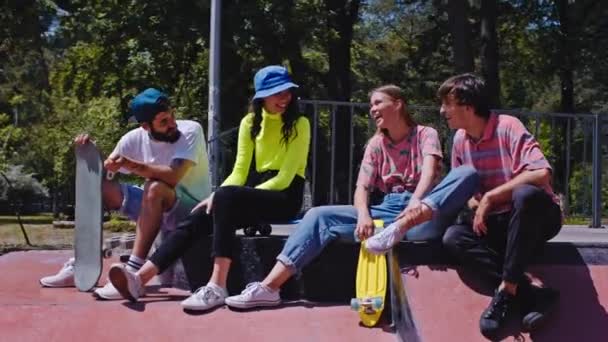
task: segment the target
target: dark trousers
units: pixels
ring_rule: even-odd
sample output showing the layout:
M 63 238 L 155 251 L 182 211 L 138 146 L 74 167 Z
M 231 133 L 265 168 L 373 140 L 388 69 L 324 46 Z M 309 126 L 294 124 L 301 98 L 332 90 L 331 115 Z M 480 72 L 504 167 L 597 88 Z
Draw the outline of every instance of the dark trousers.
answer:
M 557 234 L 561 228 L 561 210 L 558 206 L 545 191 L 538 187 L 530 185 L 523 185 L 514 189 L 512 196 L 512 210 L 507 213 L 488 216 L 486 220 L 488 231 L 486 235 L 478 236 L 472 229 L 471 224 L 462 224 L 449 227 L 444 235 L 443 240 L 444 245 L 451 254 L 458 258 L 462 265 L 475 271 L 488 280 L 494 286 L 498 286 L 502 280 L 520 285 L 527 281 L 524 276 L 525 270 L 534 257 L 538 255 L 546 242 Z
M 192 213 L 178 225 L 176 229 L 161 245 L 150 258 L 151 262 L 159 268 L 159 273 L 165 270 L 179 258 L 200 239 L 212 235 L 212 246 L 211 257 L 232 257 L 236 229 L 260 223 L 293 219 L 299 213 L 302 204 L 304 185 L 304 179 L 296 176 L 289 187 L 283 191 L 261 190 L 246 186 L 226 186 L 218 188 L 214 195 L 211 215 L 206 214 L 204 207 Z

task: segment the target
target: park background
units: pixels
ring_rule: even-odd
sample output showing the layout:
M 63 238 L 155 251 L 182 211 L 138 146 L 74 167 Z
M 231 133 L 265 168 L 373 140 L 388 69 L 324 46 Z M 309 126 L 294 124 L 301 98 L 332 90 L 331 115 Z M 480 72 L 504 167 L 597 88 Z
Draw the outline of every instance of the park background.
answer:
M 225 177 L 233 164 L 236 135 L 232 133 L 245 112 L 253 92 L 252 75 L 260 68 L 271 63 L 287 66 L 297 84 L 300 99 L 366 103 L 369 89 L 392 82 L 404 88 L 417 120 L 438 127 L 447 153 L 451 134 L 438 114 L 437 87 L 450 75 L 472 71 L 485 77 L 494 108 L 540 113 L 599 114 L 608 112 L 608 43 L 608 3 L 597 0 L 516 1 L 480 0 L 361 1 L 345 0 L 225 0 L 221 2 L 221 93 L 220 113 L 221 147 L 218 170 Z M 0 33 L 0 170 L 6 177 L 0 178 L 0 214 L 49 212 L 43 218 L 29 217 L 32 222 L 61 219 L 73 204 L 74 158 L 71 141 L 78 132 L 91 132 L 104 154 L 109 153 L 120 136 L 137 125 L 126 118 L 129 99 L 138 92 L 150 86 L 161 88 L 170 95 L 179 117 L 199 120 L 207 131 L 210 17 L 211 1 L 150 0 L 144 1 L 94 0 L 53 1 L 49 0 L 3 0 Z M 592 213 L 590 193 L 592 149 L 589 145 L 589 130 L 579 120 L 566 125 L 565 121 L 541 121 L 536 135 L 554 168 L 554 184 L 562 196 L 567 185 L 568 223 L 587 224 Z M 321 160 L 330 154 L 327 148 L 330 135 L 335 135 L 333 147 L 336 165 L 350 164 L 346 135 L 351 126 L 367 127 L 368 120 L 341 115 L 332 116 L 329 110 L 319 113 L 320 141 L 312 148 Z M 321 172 L 316 189 L 336 188 L 336 192 L 317 191 L 313 204 L 348 203 L 345 168 L 336 172 L 333 185 L 328 183 L 327 171 Z M 355 142 L 355 172 L 369 128 Z M 571 131 L 570 161 L 563 151 L 567 129 Z M 603 123 L 601 141 L 605 145 L 607 125 Z M 601 189 L 603 199 L 608 197 L 608 182 Z M 608 206 L 604 200 L 600 208 L 604 217 L 608 211 Z M 608 166 L 601 167 L 605 180 Z

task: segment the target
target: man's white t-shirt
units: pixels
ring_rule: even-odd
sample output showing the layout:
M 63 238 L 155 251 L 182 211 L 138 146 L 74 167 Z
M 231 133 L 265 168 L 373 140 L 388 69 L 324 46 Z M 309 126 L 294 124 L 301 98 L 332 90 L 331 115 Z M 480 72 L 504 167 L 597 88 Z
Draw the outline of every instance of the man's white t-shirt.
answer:
M 179 139 L 173 143 L 163 142 L 154 140 L 145 129 L 139 127 L 128 132 L 120 139 L 111 155 L 118 154 L 134 161 L 140 162 L 151 165 L 159 165 L 170 166 L 173 159 L 183 159 L 192 161 L 195 165 L 185 174 L 176 187 L 178 197 L 198 202 L 204 199 L 210 194 L 209 171 L 206 143 L 203 130 L 199 123 L 189 120 L 176 120 L 177 128 L 181 133 Z M 122 173 L 128 174 L 129 170 L 123 169 L 118 170 Z

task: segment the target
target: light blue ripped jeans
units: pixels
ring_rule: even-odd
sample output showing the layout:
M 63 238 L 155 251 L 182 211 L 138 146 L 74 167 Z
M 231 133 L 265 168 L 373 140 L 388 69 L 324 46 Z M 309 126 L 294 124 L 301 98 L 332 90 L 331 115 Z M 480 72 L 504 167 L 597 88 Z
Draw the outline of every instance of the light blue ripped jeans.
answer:
M 339 240 L 354 243 L 358 242 L 355 235 L 358 214 L 353 205 L 337 205 L 310 208 L 288 239 L 277 259 L 294 272 L 298 272 L 320 254 L 327 244 L 335 240 Z M 445 230 L 454 220 L 462 208 L 478 189 L 479 185 L 479 176 L 474 168 L 467 166 L 452 169 L 447 176 L 421 201 L 433 209 L 433 219 L 416 226 L 408 231 L 404 239 L 412 241 L 423 241 L 437 239 L 441 239 Z M 386 226 L 393 222 L 398 214 L 405 209 L 412 196 L 410 192 L 386 194 L 382 203 L 370 207 L 371 218 L 383 220 Z

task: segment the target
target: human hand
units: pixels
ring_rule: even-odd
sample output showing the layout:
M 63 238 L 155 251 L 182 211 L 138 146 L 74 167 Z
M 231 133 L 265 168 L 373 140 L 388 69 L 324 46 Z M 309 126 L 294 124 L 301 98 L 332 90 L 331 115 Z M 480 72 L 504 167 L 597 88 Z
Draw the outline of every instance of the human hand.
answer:
M 94 144 L 95 143 L 91 136 L 88 135 L 90 134 L 85 133 L 81 133 L 76 136 L 73 141 L 75 145 L 83 145 L 90 142 Z
M 126 169 L 134 173 L 139 169 L 141 168 L 142 164 L 139 163 L 122 156 L 119 155 L 116 161 L 120 166 L 121 167 Z
M 488 213 L 491 208 L 491 199 L 489 195 L 484 195 L 478 203 L 478 205 L 475 211 L 475 215 L 473 221 L 473 231 L 479 236 L 487 234 L 487 227 L 485 221 Z
M 408 204 L 404 210 L 403 210 L 396 216 L 395 221 L 396 221 L 404 217 L 407 212 L 412 209 L 420 206 L 422 203 L 420 199 L 412 197 L 409 201 Z
M 410 208 L 413 208 L 418 206 L 422 203 L 420 199 L 415 197 L 413 197 L 409 200 L 408 204 L 405 209 L 406 210 Z
M 472 211 L 474 211 L 478 208 L 480 203 L 475 197 L 472 197 L 468 200 L 467 205 Z
M 119 157 L 118 155 L 114 156 L 110 155 L 104 162 L 104 168 L 108 171 L 112 173 L 116 173 L 121 168 L 122 164 L 118 161 Z
M 206 214 L 210 214 L 212 209 L 214 193 L 211 193 L 207 198 L 197 204 L 191 211 L 191 213 L 192 213 L 204 207 L 206 208 Z
M 357 225 L 356 227 L 355 234 L 360 241 L 362 241 L 368 238 L 373 235 L 374 229 L 374 223 L 368 212 L 362 212 L 364 213 L 359 213 L 357 221 Z

